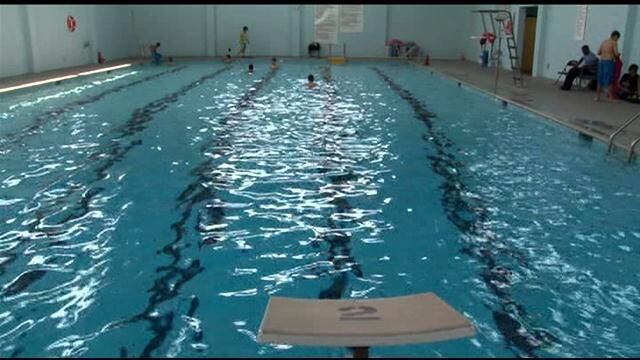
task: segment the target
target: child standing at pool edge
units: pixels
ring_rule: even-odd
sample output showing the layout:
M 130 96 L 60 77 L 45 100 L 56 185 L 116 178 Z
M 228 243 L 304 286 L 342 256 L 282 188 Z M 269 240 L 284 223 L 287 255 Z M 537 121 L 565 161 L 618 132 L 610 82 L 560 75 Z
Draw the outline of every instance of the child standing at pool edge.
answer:
M 248 34 L 248 27 L 244 26 L 240 34 L 240 48 L 239 55 L 240 53 L 242 57 L 245 57 L 245 53 L 247 44 L 249 43 Z

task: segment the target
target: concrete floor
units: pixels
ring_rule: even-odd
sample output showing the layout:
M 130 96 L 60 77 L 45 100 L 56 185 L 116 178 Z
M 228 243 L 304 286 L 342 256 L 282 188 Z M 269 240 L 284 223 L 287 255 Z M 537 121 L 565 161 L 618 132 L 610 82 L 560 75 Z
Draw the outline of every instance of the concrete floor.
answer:
M 606 143 L 611 133 L 640 111 L 640 104 L 635 104 L 622 101 L 615 103 L 604 100 L 598 102 L 594 101 L 595 91 L 584 89 L 574 86 L 571 91 L 561 91 L 553 79 L 524 77 L 524 87 L 516 87 L 513 82 L 512 73 L 506 70 L 501 70 L 499 76 L 497 95 L 503 99 L 565 125 L 575 130 L 593 137 Z M 420 66 L 446 75 L 485 92 L 493 94 L 495 83 L 495 68 L 483 69 L 480 64 L 467 61 L 445 60 L 432 60 L 430 66 Z M 616 137 L 615 145 L 627 152 L 630 143 L 640 136 L 640 118 Z M 640 153 L 640 145 L 635 152 Z
M 129 63 L 134 64 L 140 62 L 140 59 L 130 58 L 132 59 L 124 59 L 113 61 L 108 61 L 102 64 L 88 65 L 66 68 L 29 74 L 14 76 L 12 77 L 0 78 L 0 89 L 24 84 L 34 82 L 77 74 L 81 72 L 85 72 Z

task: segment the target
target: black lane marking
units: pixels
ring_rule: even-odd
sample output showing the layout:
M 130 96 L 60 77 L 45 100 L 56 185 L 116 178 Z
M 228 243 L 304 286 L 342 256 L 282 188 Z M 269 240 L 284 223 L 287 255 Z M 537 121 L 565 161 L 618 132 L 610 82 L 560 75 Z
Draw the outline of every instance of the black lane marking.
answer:
M 496 297 L 500 299 L 500 309 L 491 311 L 498 328 L 505 340 L 508 347 L 513 350 L 512 346 L 529 357 L 537 357 L 535 350 L 560 340 L 546 330 L 536 328 L 527 321 L 527 313 L 523 306 L 517 303 L 512 297 L 509 290 L 512 286 L 511 269 L 497 263 L 497 254 L 503 253 L 521 262 L 525 261 L 513 251 L 505 251 L 497 246 L 497 239 L 486 232 L 483 225 L 488 217 L 488 211 L 480 202 L 473 203 L 462 195 L 467 188 L 460 175 L 459 164 L 452 153 L 446 150 L 454 144 L 443 133 L 435 130 L 431 120 L 435 115 L 427 110 L 425 106 L 408 91 L 402 88 L 378 68 L 372 68 L 398 96 L 407 101 L 414 111 L 417 119 L 422 121 L 427 126 L 427 134 L 423 137 L 425 141 L 434 145 L 437 156 L 428 156 L 433 170 L 445 180 L 441 187 L 443 191 L 441 202 L 449 220 L 464 234 L 489 240 L 482 243 L 468 241 L 461 251 L 485 265 L 481 277 L 485 284 Z
M 155 74 L 106 90 L 96 95 L 83 99 L 78 100 L 49 111 L 36 117 L 31 125 L 25 127 L 15 133 L 5 136 L 6 142 L 0 146 L 0 152 L 8 149 L 10 145 L 22 140 L 30 135 L 34 135 L 34 131 L 39 129 L 47 123 L 68 112 L 75 108 L 95 102 L 99 101 L 106 96 L 126 89 L 139 84 L 152 80 L 170 73 L 175 73 L 186 68 L 186 66 L 176 67 L 176 68 Z
M 95 171 L 96 176 L 86 183 L 87 189 L 75 207 L 70 207 L 66 216 L 57 214 L 61 219 L 54 223 L 60 225 L 85 216 L 90 210 L 90 200 L 105 189 L 101 187 L 90 189 L 91 185 L 107 177 L 107 170 L 116 163 L 124 159 L 130 150 L 137 146 L 142 144 L 142 140 L 133 140 L 124 147 L 120 144 L 119 139 L 110 145 L 108 152 L 102 153 L 96 152 L 89 158 L 99 164 Z M 152 121 L 155 114 L 166 109 L 172 103 L 192 89 L 228 70 L 231 67 L 224 67 L 212 73 L 206 75 L 191 83 L 184 86 L 177 91 L 135 110 L 131 118 L 123 125 L 115 129 L 123 138 L 130 137 L 144 130 L 147 124 Z M 31 224 L 29 233 L 43 233 L 45 237 L 65 233 L 63 232 L 54 233 L 45 231 L 35 231 L 42 225 L 43 211 L 39 211 L 37 221 Z M 72 190 L 64 196 L 58 199 L 58 203 L 63 203 L 78 191 Z M 4 263 L 0 269 L 0 275 L 5 272 L 4 267 L 17 258 L 14 256 Z M 53 211 L 57 210 L 56 206 L 52 204 Z M 24 292 L 26 287 L 19 289 Z
M 362 277 L 363 273 L 360 265 L 351 254 L 351 237 L 339 227 L 330 216 L 335 213 L 344 213 L 350 211 L 352 207 L 346 197 L 338 196 L 331 201 L 335 207 L 335 211 L 328 215 L 326 222 L 331 230 L 328 234 L 323 234 L 323 240 L 329 244 L 328 255 L 328 260 L 333 263 L 334 269 L 339 272 L 334 278 L 331 284 L 328 288 L 321 291 L 318 296 L 319 299 L 340 299 L 344 294 L 348 286 L 349 277 L 347 271 L 339 271 L 347 267 L 350 267 L 352 273 L 358 277 Z M 323 125 L 332 123 L 335 118 L 335 98 L 337 94 L 331 75 L 331 71 L 329 67 L 323 67 L 322 72 L 322 76 L 325 83 L 325 91 L 327 95 L 327 100 L 324 106 L 325 115 Z M 330 176 L 331 183 L 334 187 L 338 187 L 357 178 L 351 171 L 346 175 Z M 332 169 L 324 167 L 319 170 L 320 173 L 326 173 Z M 327 137 L 323 137 L 323 143 L 326 144 Z M 336 152 L 332 155 L 338 155 Z
M 176 208 L 184 208 L 179 220 L 171 225 L 171 229 L 176 233 L 173 241 L 164 246 L 160 252 L 173 258 L 169 265 L 158 267 L 155 272 L 165 274 L 154 281 L 154 286 L 148 291 L 152 293 L 145 311 L 124 322 L 131 323 L 146 319 L 151 325 L 151 330 L 153 337 L 144 348 L 140 357 L 151 357 L 152 352 L 161 346 L 170 332 L 174 328 L 173 320 L 175 316 L 173 310 L 161 316 L 150 316 L 151 312 L 164 302 L 177 296 L 182 286 L 205 269 L 197 258 L 185 270 L 178 265 L 181 258 L 180 246 L 186 233 L 186 224 L 191 216 L 194 206 L 204 201 L 212 202 L 216 197 L 215 189 L 211 186 L 201 186 L 212 179 L 212 173 L 215 168 L 213 160 L 208 158 L 192 170 L 191 174 L 196 177 L 178 197 Z M 223 125 L 227 124 L 229 119 L 237 116 L 254 102 L 256 94 L 275 76 L 276 71 L 271 71 L 266 77 L 251 85 L 251 87 L 238 101 L 237 110 L 220 121 Z M 217 224 L 222 223 L 225 210 L 216 205 L 207 210 L 212 217 L 212 221 Z M 219 147 L 226 147 L 230 145 L 226 136 L 217 136 L 216 139 L 207 143 L 200 148 L 203 153 L 210 145 L 215 144 Z M 192 317 L 199 304 L 198 300 L 194 297 L 188 313 Z M 210 237 L 198 246 L 216 243 L 217 239 Z M 200 341 L 203 336 L 202 331 L 196 333 L 195 340 Z M 224 135 L 232 131 L 233 129 L 225 127 Z M 176 282 L 171 285 L 170 281 L 177 278 Z M 200 232 L 202 230 L 196 225 L 196 231 Z M 186 248 L 191 244 L 184 244 Z
M 45 275 L 46 271 L 42 270 L 30 270 L 23 273 L 11 283 L 9 284 L 3 292 L 3 295 L 7 296 L 11 296 L 19 293 L 27 289 L 31 285 L 40 279 Z

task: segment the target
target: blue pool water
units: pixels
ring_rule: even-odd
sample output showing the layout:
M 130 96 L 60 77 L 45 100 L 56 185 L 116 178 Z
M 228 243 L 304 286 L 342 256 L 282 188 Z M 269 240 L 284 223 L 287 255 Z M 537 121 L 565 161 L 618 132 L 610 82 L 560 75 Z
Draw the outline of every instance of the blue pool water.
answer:
M 137 66 L 63 83 L 7 94 L 0 98 L 0 285 L 0 357 L 54 356 L 253 357 L 345 356 L 347 350 L 256 343 L 256 335 L 269 295 L 309 298 L 374 298 L 434 292 L 473 321 L 479 331 L 475 338 L 434 344 L 373 348 L 371 356 L 640 356 L 640 187 L 637 167 L 606 155 L 603 144 L 582 140 L 572 131 L 511 106 L 505 108 L 491 98 L 409 64 L 384 62 L 359 62 L 330 67 L 323 61 L 286 61 L 273 73 L 264 60 L 255 60 L 256 75 L 246 75 L 247 60 L 227 66 L 218 62 L 186 62 L 170 67 Z M 315 74 L 320 86 L 312 91 L 301 86 L 308 73 Z

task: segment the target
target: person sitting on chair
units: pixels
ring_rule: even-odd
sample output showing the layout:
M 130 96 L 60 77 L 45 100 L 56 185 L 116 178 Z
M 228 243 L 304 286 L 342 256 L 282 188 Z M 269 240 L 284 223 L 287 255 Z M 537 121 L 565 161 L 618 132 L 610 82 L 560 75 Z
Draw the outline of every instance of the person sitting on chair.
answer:
M 640 102 L 638 98 L 639 93 L 638 92 L 638 65 L 632 64 L 628 69 L 628 73 L 623 75 L 620 80 L 620 90 L 618 94 L 618 97 L 625 100 L 635 102 Z
M 596 75 L 598 63 L 598 59 L 596 55 L 592 53 L 587 45 L 583 45 L 581 49 L 583 54 L 582 58 L 576 63 L 572 69 L 570 69 L 565 78 L 564 84 L 561 87 L 562 90 L 570 90 L 573 84 L 574 79 L 580 75 Z

